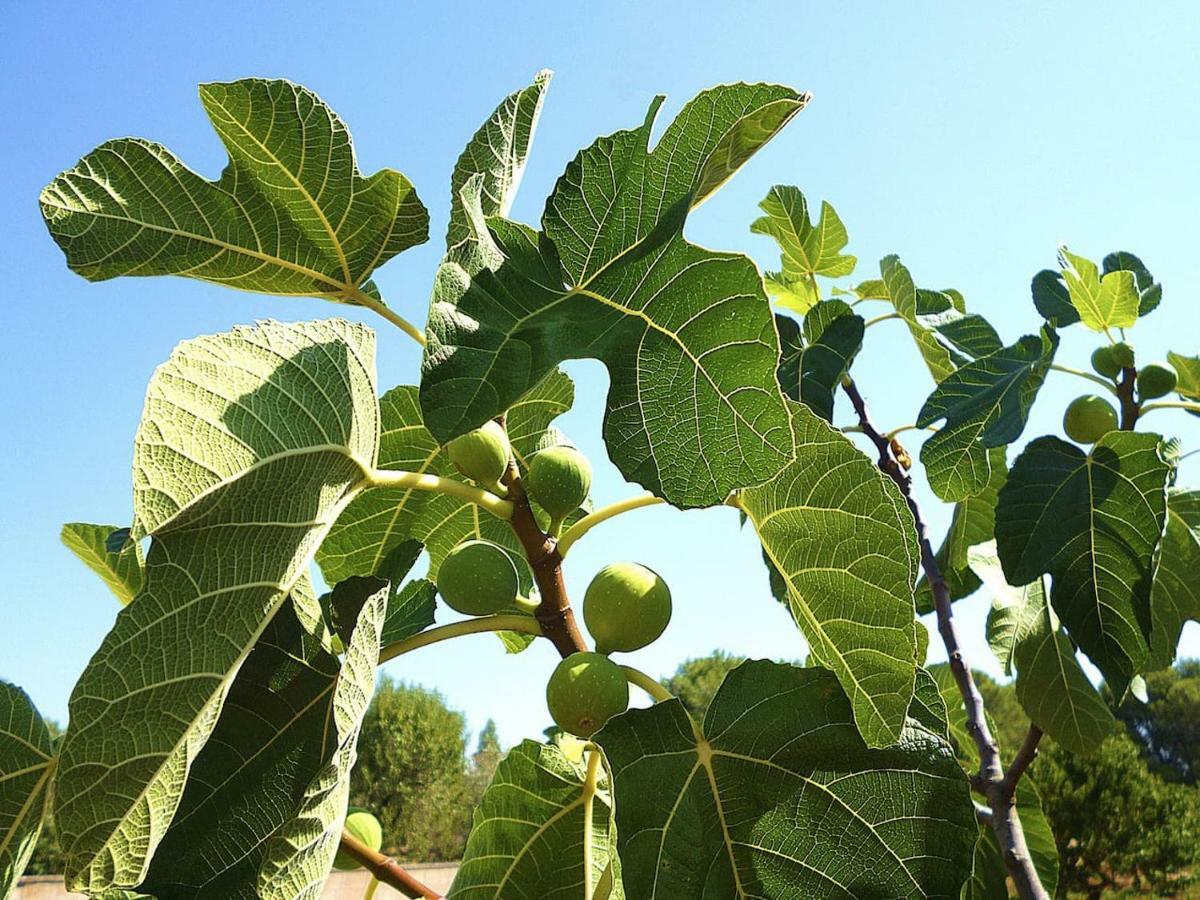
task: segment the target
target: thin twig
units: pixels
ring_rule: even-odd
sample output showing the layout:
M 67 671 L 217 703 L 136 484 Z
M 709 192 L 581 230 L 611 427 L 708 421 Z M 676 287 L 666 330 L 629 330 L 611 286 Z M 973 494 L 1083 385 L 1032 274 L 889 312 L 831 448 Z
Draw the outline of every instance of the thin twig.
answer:
M 1031 724 L 1021 747 L 1007 769 L 1002 784 L 1003 789 L 1006 795 L 1011 798 L 1015 796 L 1016 786 L 1022 776 L 1036 757 L 1038 752 L 1038 745 L 1043 735 L 1042 729 L 1035 724 Z
M 394 888 L 407 897 L 416 900 L 441 900 L 441 895 L 425 885 L 409 873 L 393 859 L 372 849 L 344 829 L 340 842 L 340 849 L 358 862 L 376 878 Z
M 972 781 L 973 788 L 984 795 L 992 812 L 992 825 L 1002 851 L 1007 869 L 1022 900 L 1050 900 L 1039 881 L 1011 795 L 1005 796 L 1003 792 L 1004 773 L 998 745 L 988 726 L 983 699 L 965 659 L 957 635 L 949 589 L 937 562 L 920 508 L 912 493 L 911 477 L 898 460 L 896 442 L 877 429 L 872 422 L 864 399 L 852 380 L 846 377 L 842 385 L 854 408 L 864 435 L 868 437 L 878 452 L 878 467 L 897 484 L 913 517 L 919 540 L 922 567 L 934 598 L 939 632 L 948 656 L 950 668 L 964 703 L 967 729 L 976 744 L 981 762 L 980 771 Z

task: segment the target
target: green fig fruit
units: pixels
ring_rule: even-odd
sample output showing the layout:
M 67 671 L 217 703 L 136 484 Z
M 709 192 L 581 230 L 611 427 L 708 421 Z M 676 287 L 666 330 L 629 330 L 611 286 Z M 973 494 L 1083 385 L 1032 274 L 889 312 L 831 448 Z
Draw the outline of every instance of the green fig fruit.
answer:
M 625 562 L 608 565 L 599 571 L 587 587 L 583 603 L 583 614 L 587 628 L 595 640 L 597 651 L 604 653 L 634 651 L 650 644 L 661 635 L 669 623 L 672 612 L 671 593 L 665 581 L 656 573 L 641 564 Z
M 382 828 L 378 819 L 369 811 L 360 807 L 349 807 L 344 828 L 361 842 L 373 850 L 380 851 L 382 844 Z M 359 862 L 340 848 L 335 857 L 334 868 L 341 870 L 352 870 L 359 867 Z
M 571 447 L 557 446 L 541 450 L 533 456 L 525 482 L 527 492 L 551 517 L 553 523 L 558 524 L 586 501 L 591 484 L 592 470 L 587 458 L 579 451 Z
M 1132 346 L 1124 342 L 1119 342 L 1111 346 L 1110 350 L 1113 362 L 1121 369 L 1129 368 L 1135 366 L 1135 354 Z
M 1114 359 L 1111 346 L 1101 346 L 1094 351 L 1091 357 L 1091 364 L 1096 373 L 1110 379 L 1114 379 L 1121 373 L 1121 368 Z
M 498 613 L 514 603 L 519 592 L 519 581 L 517 569 L 510 555 L 500 546 L 485 540 L 469 540 L 454 547 L 443 561 L 437 572 L 436 583 L 439 592 L 450 608 L 467 615 L 478 616 Z
M 582 737 L 589 737 L 602 727 L 611 717 L 626 710 L 629 698 L 628 683 L 620 667 L 603 654 L 591 652 L 576 652 L 559 662 L 547 684 L 546 694 L 548 708 L 555 723 L 564 731 Z
M 509 440 L 505 431 L 496 421 L 488 421 L 485 425 L 451 440 L 445 448 L 451 461 L 464 476 L 491 489 L 500 489 L 499 482 L 507 468 L 511 451 Z
M 1118 419 L 1116 411 L 1105 399 L 1095 395 L 1085 395 L 1077 398 L 1070 403 L 1064 415 L 1063 427 L 1069 437 L 1082 444 L 1093 444 L 1106 434 L 1118 427 Z
M 1136 377 L 1136 383 L 1139 399 L 1148 400 L 1164 397 L 1174 391 L 1178 382 L 1178 376 L 1174 367 L 1166 362 L 1154 362 L 1146 365 L 1139 370 Z

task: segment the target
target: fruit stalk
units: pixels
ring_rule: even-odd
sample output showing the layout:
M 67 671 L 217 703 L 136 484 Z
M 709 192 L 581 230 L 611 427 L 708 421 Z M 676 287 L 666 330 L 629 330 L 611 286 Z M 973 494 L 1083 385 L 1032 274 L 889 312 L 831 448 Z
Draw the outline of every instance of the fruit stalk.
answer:
M 393 859 L 373 850 L 346 831 L 343 831 L 339 849 L 357 861 L 379 881 L 387 884 L 409 898 L 428 900 L 441 900 L 441 895 L 422 883 L 405 870 Z
M 920 508 L 912 494 L 910 476 L 895 458 L 890 440 L 872 424 L 865 402 L 854 381 L 847 377 L 843 382 L 843 389 L 853 405 L 863 433 L 871 440 L 878 453 L 877 466 L 897 484 L 914 519 L 919 541 L 922 567 L 933 594 L 939 630 L 958 689 L 963 698 L 968 730 L 976 744 L 981 762 L 980 771 L 972 780 L 972 787 L 986 798 L 992 813 L 991 823 L 1001 849 L 1006 868 L 1022 900 L 1050 900 L 1037 875 L 1014 802 L 1015 787 L 1021 771 L 1010 781 L 1006 780 L 998 745 L 988 726 L 982 697 L 966 662 L 957 634 L 948 586 L 937 562 Z

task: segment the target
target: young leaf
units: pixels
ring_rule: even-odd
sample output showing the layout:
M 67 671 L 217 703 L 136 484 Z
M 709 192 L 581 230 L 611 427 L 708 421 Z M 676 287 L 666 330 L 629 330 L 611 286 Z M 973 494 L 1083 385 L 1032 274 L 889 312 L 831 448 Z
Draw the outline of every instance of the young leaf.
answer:
M 54 771 L 54 750 L 50 731 L 26 693 L 14 685 L 0 679 L 0 897 L 7 898 L 16 887 L 41 833 L 48 787 Z
M 364 483 L 364 467 L 373 465 L 378 436 L 373 333 L 363 326 L 332 320 L 291 325 L 268 323 L 182 343 L 152 378 L 135 446 L 135 534 L 153 534 L 142 593 L 123 610 L 74 689 L 56 782 L 56 818 L 65 855 L 68 887 L 90 893 L 137 885 L 176 810 L 190 765 L 209 738 L 235 674 L 308 565 L 315 548 L 339 513 Z
M 1177 647 L 1184 624 L 1189 620 L 1200 621 L 1200 583 L 1196 582 L 1200 569 L 1200 490 L 1173 490 L 1168 494 L 1166 530 L 1161 545 L 1159 564 L 1151 593 L 1152 628 L 1150 637 L 1151 657 L 1146 670 L 1153 671 L 1169 667 L 1174 663 Z
M 547 88 L 553 74 L 548 69 L 536 74 L 532 84 L 509 95 L 493 112 L 471 139 L 457 161 L 451 179 L 451 209 L 446 241 L 448 256 L 454 257 L 458 247 L 472 239 L 474 234 L 462 197 L 462 191 L 471 177 L 480 176 L 479 195 L 482 216 L 507 216 L 523 175 Z
M 1172 352 L 1167 353 L 1168 360 L 1175 369 L 1178 375 L 1177 392 L 1188 399 L 1200 400 L 1200 357 L 1194 356 L 1188 357 Z
M 1009 675 L 1016 673 L 1016 697 L 1033 723 L 1069 751 L 1082 754 L 1092 753 L 1115 726 L 1115 719 L 1079 664 L 1073 642 L 1062 630 L 1047 597 L 1044 578 L 1040 578 L 1021 588 L 1013 588 L 1006 580 L 992 544 L 971 549 L 970 564 L 992 594 L 992 605 L 987 622 L 987 637 L 993 651 Z
M 74 271 L 94 282 L 124 275 L 182 275 L 245 290 L 280 295 L 320 296 L 351 303 L 380 303 L 369 280 L 373 271 L 398 253 L 427 239 L 428 215 L 407 178 L 388 168 L 365 178 L 359 173 L 349 132 L 337 115 L 313 92 L 285 80 L 250 79 L 201 85 L 200 99 L 230 158 L 218 182 L 205 181 L 163 146 L 139 139 L 118 139 L 103 144 L 43 189 L 40 203 L 47 226 Z
M 179 898 L 258 898 L 259 872 L 275 838 L 298 827 L 296 820 L 314 787 L 328 778 L 328 801 L 315 811 L 328 828 L 343 820 L 350 771 L 340 745 L 356 731 L 373 688 L 385 594 L 382 590 L 366 598 L 357 610 L 345 609 L 351 625 L 345 661 L 341 663 L 304 629 L 290 604 L 281 606 L 235 677 L 212 735 L 192 765 L 179 808 L 155 854 L 141 889 L 152 895 Z M 323 856 L 314 846 L 319 885 L 332 862 L 332 849 Z M 304 868 L 305 859 L 296 859 L 297 868 Z M 329 766 L 337 770 L 330 779 Z
M 1005 482 L 1008 474 L 1006 447 L 997 447 L 988 451 L 987 465 L 991 473 L 987 484 L 976 493 L 956 503 L 945 539 L 935 557 L 953 601 L 965 598 L 977 590 L 981 582 L 969 566 L 968 550 L 975 545 L 990 541 L 994 538 L 995 512 L 999 491 Z M 923 615 L 934 611 L 935 605 L 928 581 L 923 576 L 916 593 L 917 612 Z
M 449 900 L 501 900 L 508 897 L 579 897 L 589 900 L 621 898 L 620 863 L 616 853 L 616 829 L 607 780 L 601 778 L 600 751 L 590 751 L 596 757 L 585 762 L 568 758 L 558 747 L 527 740 L 511 750 L 498 767 L 477 808 L 460 869 L 447 896 Z
M 1059 337 L 1047 326 L 1039 336 L 1025 336 L 1011 346 L 962 366 L 941 381 L 926 401 L 917 417 L 917 425 L 924 428 L 943 418 L 946 424 L 923 444 L 920 457 L 926 468 L 931 488 L 944 501 L 958 501 L 982 491 L 993 477 L 991 448 L 1003 447 L 1017 439 L 1023 431 L 1029 412 L 1053 360 Z
M 1162 287 L 1160 283 L 1156 282 L 1139 257 L 1126 251 L 1119 251 L 1108 254 L 1102 261 L 1102 275 L 1117 271 L 1127 271 L 1133 273 L 1135 280 L 1135 285 L 1139 295 L 1138 316 L 1142 317 L 1155 309 L 1161 301 Z
M 835 394 L 862 345 L 864 323 L 861 317 L 853 313 L 848 305 L 839 300 L 828 300 L 813 306 L 804 318 L 803 341 L 792 320 L 777 315 L 776 320 L 781 339 L 780 382 L 788 398 L 804 403 L 825 420 L 832 421 Z
M 750 231 L 772 237 L 782 250 L 782 271 L 765 275 L 767 289 L 781 305 L 803 315 L 819 301 L 821 295 L 814 276 L 837 277 L 848 275 L 853 271 L 857 261 L 854 256 L 841 253 L 848 241 L 846 229 L 832 206 L 827 202 L 822 202 L 819 221 L 815 225 L 811 222 L 807 202 L 802 192 L 794 186 L 775 185 L 758 205 L 767 214 L 752 223 Z
M 606 364 L 611 379 L 604 433 L 611 457 L 625 476 L 682 508 L 721 504 L 732 489 L 770 479 L 793 455 L 786 408 L 774 378 L 780 348 L 757 270 L 745 257 L 709 251 L 688 243 L 681 234 L 688 212 L 722 184 L 804 106 L 808 96 L 774 85 L 731 85 L 708 90 L 687 104 L 652 151 L 647 145 L 660 98 L 654 102 L 642 128 L 602 138 L 575 157 L 549 199 L 543 218 L 544 234 L 499 218 L 485 220 L 477 196 L 463 192 L 479 225 L 476 238 L 487 247 L 489 266 L 473 274 L 449 260 L 437 275 L 420 394 L 425 423 L 436 439 L 444 442 L 502 413 L 564 359 L 597 358 Z
M 1041 800 L 1034 783 L 1027 773 L 1016 786 L 1015 805 L 1032 861 L 1040 883 L 1049 896 L 1055 896 L 1059 875 L 1059 858 L 1052 828 L 1042 808 Z M 961 900 L 1008 900 L 1009 894 L 1007 882 L 1008 871 L 993 828 L 988 823 L 980 826 L 974 856 L 972 877 L 963 888 Z
M 1085 326 L 1094 331 L 1101 332 L 1113 328 L 1128 328 L 1134 325 L 1138 317 L 1140 301 L 1135 273 L 1125 270 L 1114 270 L 1102 276 L 1095 263 L 1083 257 L 1070 253 L 1065 246 L 1059 249 L 1060 262 L 1070 301 Z
M 128 604 L 141 589 L 144 575 L 144 561 L 140 545 L 135 542 L 129 542 L 117 553 L 109 549 L 107 543 L 110 535 L 119 530 L 118 526 L 81 523 L 68 523 L 63 526 L 60 536 L 63 544 L 94 572 L 101 577 L 122 604 Z
M 996 539 L 1004 573 L 1010 584 L 1025 585 L 1046 573 L 1053 577 L 1051 604 L 1073 638 L 1120 695 L 1132 676 L 1143 670 L 1149 654 L 1150 600 L 1156 550 L 1166 522 L 1166 493 L 1170 467 L 1163 459 L 1159 435 L 1116 431 L 1105 434 L 1088 455 L 1074 445 L 1048 435 L 1030 442 L 1015 463 L 1000 494 L 996 515 Z
M 652 900 L 735 898 L 954 897 L 969 874 L 977 826 L 966 780 L 945 737 L 945 722 L 920 711 L 906 719 L 897 744 L 880 750 L 867 748 L 855 726 L 849 703 L 831 673 L 758 660 L 744 663 L 727 676 L 707 712 L 701 734 L 676 699 L 627 712 L 611 720 L 597 736 L 613 766 L 622 875 L 628 896 Z
M 912 518 L 896 487 L 846 438 L 801 405 L 792 404 L 798 458 L 768 484 L 739 492 L 739 503 L 754 526 L 769 564 L 783 577 L 793 618 L 809 643 L 813 658 L 836 674 L 852 704 L 855 720 L 868 746 L 888 746 L 899 738 L 914 687 L 915 651 L 913 586 L 917 576 L 918 552 Z

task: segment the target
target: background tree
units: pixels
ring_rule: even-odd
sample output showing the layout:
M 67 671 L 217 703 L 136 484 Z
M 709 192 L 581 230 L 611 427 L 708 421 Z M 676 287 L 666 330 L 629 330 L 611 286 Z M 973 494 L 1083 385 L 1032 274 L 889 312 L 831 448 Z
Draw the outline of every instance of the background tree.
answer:
M 727 673 L 745 661 L 746 657 L 734 655 L 718 649 L 705 656 L 688 659 L 679 665 L 673 675 L 664 681 L 664 687 L 680 700 L 689 713 L 698 719 L 702 719 L 710 703 Z
M 1118 715 L 1125 723 L 1133 739 L 1140 744 L 1154 771 L 1166 779 L 1195 785 L 1200 777 L 1200 660 L 1185 660 L 1172 668 L 1149 674 L 1146 678 L 1148 704 L 1130 695 L 1118 710 Z

